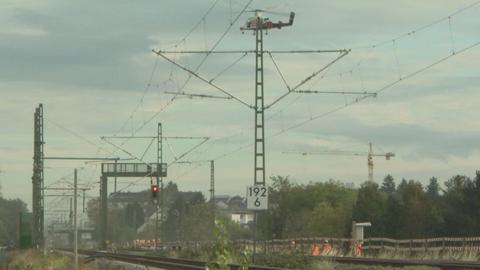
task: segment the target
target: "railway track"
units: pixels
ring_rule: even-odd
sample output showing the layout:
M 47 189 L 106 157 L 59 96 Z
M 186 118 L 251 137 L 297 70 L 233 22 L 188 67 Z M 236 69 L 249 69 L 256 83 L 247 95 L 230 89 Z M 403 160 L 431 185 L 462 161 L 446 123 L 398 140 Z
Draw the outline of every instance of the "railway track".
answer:
M 434 260 L 392 259 L 371 258 L 355 257 L 315 257 L 321 260 L 327 260 L 339 263 L 353 264 L 370 265 L 376 265 L 397 267 L 416 266 L 424 266 L 437 267 L 441 269 L 447 270 L 452 269 L 480 269 L 480 262 L 456 261 Z
M 207 262 L 194 260 L 165 257 L 136 255 L 124 253 L 113 253 L 94 251 L 81 251 L 80 253 L 88 256 L 89 260 L 100 257 L 136 264 L 160 268 L 168 270 L 204 270 Z M 395 259 L 366 258 L 358 257 L 312 257 L 312 259 L 329 261 L 346 264 L 373 265 L 398 267 L 413 266 L 429 266 L 447 270 L 452 269 L 480 269 L 480 262 L 455 261 L 433 260 L 417 260 Z M 288 270 L 285 268 L 280 268 L 254 265 L 250 265 L 248 270 Z M 240 269 L 240 265 L 236 264 L 229 264 L 231 270 L 236 270 Z M 71 252 L 71 250 L 62 250 L 65 251 Z
M 156 267 L 168 270 L 205 270 L 206 266 L 206 262 L 194 260 L 173 258 L 168 257 L 136 255 L 124 253 L 113 253 L 93 251 L 80 251 L 81 254 L 89 256 L 89 258 L 102 257 L 115 260 L 136 264 L 148 266 Z M 284 268 L 269 267 L 265 266 L 249 265 L 249 270 L 289 270 Z M 241 266 L 237 264 L 229 264 L 231 270 L 236 270 L 241 268 Z

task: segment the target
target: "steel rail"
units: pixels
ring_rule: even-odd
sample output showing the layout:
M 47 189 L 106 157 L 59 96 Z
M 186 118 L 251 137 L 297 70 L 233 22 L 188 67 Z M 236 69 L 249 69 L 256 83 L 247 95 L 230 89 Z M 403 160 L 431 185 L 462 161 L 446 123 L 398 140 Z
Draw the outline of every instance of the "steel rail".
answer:
M 103 252 L 88 250 L 79 250 L 79 253 L 88 256 L 85 260 L 85 262 L 89 262 L 96 258 L 105 258 L 136 264 L 147 266 L 159 267 L 166 270 L 204 270 L 206 266 L 207 262 L 187 259 L 182 259 L 166 257 L 137 255 L 122 253 L 115 253 Z M 265 266 L 249 265 L 249 270 L 289 270 L 284 268 L 269 267 Z M 229 264 L 230 270 L 237 270 L 241 268 L 241 265 L 235 264 Z M 70 249 L 57 249 L 59 250 L 68 252 L 72 252 Z
M 377 265 L 398 267 L 413 266 L 424 266 L 437 267 L 441 269 L 480 269 L 480 263 L 476 262 L 462 261 L 431 260 L 405 259 L 389 259 L 375 258 L 353 257 L 337 257 L 324 256 L 320 257 L 312 257 L 320 260 L 324 260 L 331 261 L 339 263 L 358 264 L 369 265 Z
M 342 263 L 366 265 L 377 265 L 398 267 L 413 266 L 425 266 L 436 267 L 442 269 L 480 269 L 480 262 L 458 261 L 434 260 L 391 259 L 355 257 L 322 256 L 320 257 L 307 256 L 312 260 L 321 260 Z M 160 267 L 167 270 L 180 270 L 201 269 L 205 269 L 206 262 L 202 261 L 166 257 L 150 256 L 136 255 L 125 253 L 113 253 L 83 250 L 79 253 L 90 256 L 85 261 L 90 261 L 94 258 L 102 257 L 142 265 Z M 287 270 L 286 268 L 282 268 L 253 265 L 248 265 L 249 269 L 254 270 Z M 238 270 L 241 266 L 237 264 L 229 264 L 230 270 Z M 61 249 L 63 251 L 71 252 L 71 250 Z

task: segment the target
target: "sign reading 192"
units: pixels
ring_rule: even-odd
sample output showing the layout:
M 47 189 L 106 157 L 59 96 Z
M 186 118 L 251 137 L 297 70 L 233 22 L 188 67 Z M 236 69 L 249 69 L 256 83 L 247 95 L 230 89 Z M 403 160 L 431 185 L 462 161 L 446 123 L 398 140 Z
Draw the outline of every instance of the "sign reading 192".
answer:
M 247 189 L 247 209 L 252 210 L 267 210 L 268 208 L 268 190 L 266 186 L 260 185 L 257 185 L 253 186 L 248 186 Z

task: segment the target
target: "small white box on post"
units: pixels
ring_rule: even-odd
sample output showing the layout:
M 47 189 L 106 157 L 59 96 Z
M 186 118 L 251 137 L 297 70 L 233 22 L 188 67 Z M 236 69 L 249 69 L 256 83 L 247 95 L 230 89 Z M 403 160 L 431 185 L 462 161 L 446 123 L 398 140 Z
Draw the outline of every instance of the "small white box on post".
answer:
M 371 227 L 371 222 L 367 222 L 357 223 L 354 221 L 352 223 L 352 238 L 354 242 L 363 242 L 364 238 L 364 228 L 367 227 Z

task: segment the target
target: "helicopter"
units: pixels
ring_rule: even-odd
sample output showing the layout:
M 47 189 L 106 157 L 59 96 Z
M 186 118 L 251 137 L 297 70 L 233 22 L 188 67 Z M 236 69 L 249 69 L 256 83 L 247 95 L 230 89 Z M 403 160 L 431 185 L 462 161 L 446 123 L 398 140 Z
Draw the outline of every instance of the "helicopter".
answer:
M 291 26 L 293 24 L 295 13 L 290 11 L 290 15 L 289 20 L 288 22 L 277 21 L 279 22 L 273 22 L 268 18 L 262 16 L 262 12 L 269 13 L 273 13 L 271 12 L 267 12 L 263 10 L 255 10 L 252 12 L 255 12 L 255 16 L 249 18 L 246 23 L 244 27 L 240 27 L 240 29 L 243 33 L 246 30 L 257 30 L 264 29 L 266 30 L 276 28 L 280 29 L 283 27 L 287 26 Z

